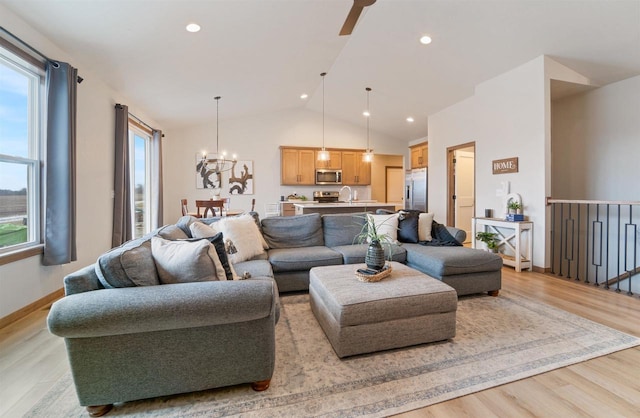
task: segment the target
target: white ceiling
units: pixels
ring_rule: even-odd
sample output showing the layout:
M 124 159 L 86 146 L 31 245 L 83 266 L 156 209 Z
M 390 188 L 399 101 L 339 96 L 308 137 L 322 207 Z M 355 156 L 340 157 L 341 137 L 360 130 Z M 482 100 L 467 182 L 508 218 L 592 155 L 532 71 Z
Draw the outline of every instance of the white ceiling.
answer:
M 209 122 L 215 118 L 215 95 L 224 96 L 220 103 L 220 119 L 301 107 L 321 111 L 322 105 L 321 72 L 328 71 L 325 81 L 326 114 L 364 126 L 362 112 L 366 106 L 365 87 L 371 87 L 371 129 L 410 141 L 427 135 L 427 116 L 472 95 L 476 85 L 544 54 L 602 85 L 640 74 L 640 0 L 599 0 L 587 1 L 543 0 L 381 0 L 365 10 L 351 36 L 339 37 L 338 33 L 353 3 L 349 0 L 2 0 L 1 3 L 78 60 L 74 65 L 98 74 L 107 84 L 126 95 L 166 129 Z M 203 27 L 198 34 L 187 33 L 184 26 L 193 20 Z M 434 42 L 426 47 L 417 41 L 422 34 L 429 34 Z M 303 91 L 311 96 L 306 102 L 298 98 Z M 415 123 L 407 124 L 405 117 L 414 116 Z

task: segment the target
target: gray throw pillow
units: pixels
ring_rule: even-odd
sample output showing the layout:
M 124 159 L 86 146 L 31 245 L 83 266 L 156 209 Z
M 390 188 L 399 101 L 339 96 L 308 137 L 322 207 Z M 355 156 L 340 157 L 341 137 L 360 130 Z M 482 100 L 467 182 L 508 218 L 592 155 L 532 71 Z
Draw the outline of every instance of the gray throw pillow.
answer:
M 160 283 L 165 284 L 220 280 L 226 280 L 225 274 L 214 247 L 208 240 L 184 241 L 171 241 L 158 237 L 152 237 L 151 242 L 152 253 L 157 269 Z

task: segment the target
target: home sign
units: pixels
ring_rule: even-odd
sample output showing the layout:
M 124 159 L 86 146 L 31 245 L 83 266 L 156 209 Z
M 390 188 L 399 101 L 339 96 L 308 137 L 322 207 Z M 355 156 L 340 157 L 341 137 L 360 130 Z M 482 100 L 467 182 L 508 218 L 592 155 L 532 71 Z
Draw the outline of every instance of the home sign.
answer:
M 513 157 L 505 159 L 497 160 L 492 160 L 493 174 L 518 173 L 518 157 Z

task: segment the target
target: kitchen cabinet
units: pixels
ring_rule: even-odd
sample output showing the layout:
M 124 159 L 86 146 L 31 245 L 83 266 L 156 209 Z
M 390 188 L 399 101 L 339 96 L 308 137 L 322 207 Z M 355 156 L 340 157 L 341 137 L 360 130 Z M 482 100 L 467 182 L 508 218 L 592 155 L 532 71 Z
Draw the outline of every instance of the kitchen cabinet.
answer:
M 342 151 L 342 167 L 343 185 L 369 185 L 371 182 L 371 163 L 362 161 L 364 152 L 358 151 Z
M 315 185 L 315 153 L 314 149 L 309 149 L 291 148 L 281 147 L 281 185 Z
M 317 159 L 318 153 L 321 151 L 316 151 L 315 154 L 316 160 L 315 165 L 316 169 L 342 169 L 342 151 L 329 151 L 330 157 L 329 161 L 320 161 Z
M 281 208 L 280 212 L 281 216 L 293 216 L 296 214 L 295 211 L 294 203 L 290 202 L 280 202 Z
M 426 168 L 428 160 L 428 143 L 422 143 L 410 147 L 411 159 L 411 169 L 418 168 Z

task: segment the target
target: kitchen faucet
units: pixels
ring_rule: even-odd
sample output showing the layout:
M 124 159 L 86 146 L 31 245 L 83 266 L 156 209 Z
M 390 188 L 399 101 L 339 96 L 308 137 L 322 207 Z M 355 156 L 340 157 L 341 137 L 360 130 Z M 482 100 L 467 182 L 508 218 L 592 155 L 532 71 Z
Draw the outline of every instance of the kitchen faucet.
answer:
M 346 185 L 340 189 L 339 193 L 340 195 L 345 188 L 349 190 L 349 196 L 348 203 L 351 204 L 352 202 L 352 190 L 350 186 Z

